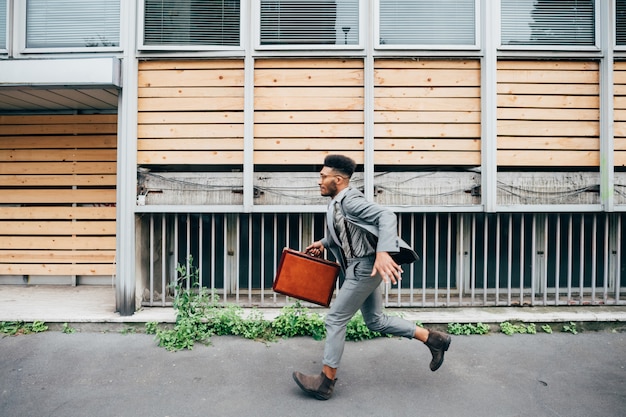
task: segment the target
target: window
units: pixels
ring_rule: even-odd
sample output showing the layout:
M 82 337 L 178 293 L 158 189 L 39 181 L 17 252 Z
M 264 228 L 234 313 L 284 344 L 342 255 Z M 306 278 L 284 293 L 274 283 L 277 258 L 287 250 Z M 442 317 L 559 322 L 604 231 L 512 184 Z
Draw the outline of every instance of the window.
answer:
M 616 0 L 616 9 L 615 13 L 616 19 L 616 46 L 622 46 L 626 45 L 626 0 Z
M 473 46 L 477 44 L 476 27 L 476 0 L 378 0 L 378 6 L 379 26 L 378 47 L 391 46 L 411 47 L 420 46 L 436 47 L 449 46 Z
M 595 46 L 595 7 L 593 0 L 501 0 L 501 42 L 503 46 L 537 46 L 541 45 L 554 46 Z
M 240 0 L 145 0 L 144 7 L 144 33 L 143 42 L 144 46 L 159 45 L 204 46 L 240 46 Z
M 7 4 L 6 0 L 0 0 L 0 51 L 7 51 Z
M 359 0 L 261 0 L 260 13 L 260 45 L 359 45 Z
M 26 13 L 26 48 L 103 48 L 120 47 L 120 0 L 27 0 Z

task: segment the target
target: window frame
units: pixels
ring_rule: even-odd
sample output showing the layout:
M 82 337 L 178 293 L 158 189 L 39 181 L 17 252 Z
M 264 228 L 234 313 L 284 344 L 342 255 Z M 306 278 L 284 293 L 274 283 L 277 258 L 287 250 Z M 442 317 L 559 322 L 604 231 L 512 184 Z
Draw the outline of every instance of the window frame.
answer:
M 497 9 L 495 13 L 497 21 L 493 23 L 497 25 L 497 34 L 498 38 L 496 44 L 498 45 L 497 50 L 509 52 L 518 51 L 548 51 L 571 52 L 596 52 L 601 50 L 601 46 L 600 17 L 601 13 L 600 6 L 600 0 L 595 0 L 593 5 L 594 17 L 594 45 L 584 46 L 586 45 L 503 45 L 502 42 L 501 0 L 498 0 L 494 5 Z
M 5 31 L 4 35 L 5 39 L 4 45 L 0 44 L 0 54 L 5 55 L 9 54 L 10 32 L 10 13 L 11 9 L 9 0 L 0 0 L 4 2 L 5 20 L 4 25 L 5 23 Z
M 310 51 L 319 51 L 323 50 L 328 51 L 358 51 L 364 49 L 364 29 L 366 22 L 365 17 L 366 15 L 368 0 L 358 0 L 358 19 L 359 25 L 358 42 L 355 44 L 308 44 L 304 45 L 300 44 L 275 44 L 265 45 L 261 44 L 261 0 L 252 1 L 253 30 L 254 36 L 254 49 L 260 51 L 299 51 L 303 50 Z
M 611 40 L 612 44 L 613 50 L 618 51 L 622 51 L 620 52 L 626 51 L 626 44 L 620 45 L 618 45 L 617 40 L 617 2 L 614 2 L 613 13 L 612 12 L 613 35 L 613 39 Z
M 381 33 L 380 24 L 380 4 L 382 0 L 374 0 L 373 16 L 374 16 L 373 40 L 374 49 L 383 51 L 384 50 L 430 50 L 439 51 L 443 50 L 464 51 L 477 51 L 482 49 L 481 28 L 482 23 L 481 14 L 481 0 L 474 0 L 474 11 L 475 15 L 474 24 L 474 35 L 475 43 L 471 45 L 445 44 L 424 44 L 404 45 L 380 44 L 380 37 Z
M 137 46 L 138 50 L 147 52 L 162 51 L 243 51 L 244 49 L 245 38 L 248 34 L 244 24 L 248 15 L 248 2 L 244 0 L 239 0 L 240 5 L 239 38 L 239 46 L 229 45 L 202 45 L 198 44 L 190 45 L 162 44 L 164 45 L 147 45 L 144 43 L 145 39 L 145 5 L 147 0 L 140 0 L 138 5 L 137 22 Z
M 18 37 L 19 47 L 20 54 L 47 54 L 52 53 L 56 54 L 61 53 L 101 53 L 122 52 L 124 43 L 124 32 L 122 29 L 122 15 L 123 11 L 122 0 L 116 0 L 120 3 L 119 32 L 119 45 L 107 47 L 47 47 L 43 48 L 39 47 L 35 48 L 31 47 L 27 47 L 27 28 L 28 24 L 27 7 L 27 1 L 18 1 L 13 3 L 15 8 L 14 12 L 17 19 L 17 27 L 15 31 Z

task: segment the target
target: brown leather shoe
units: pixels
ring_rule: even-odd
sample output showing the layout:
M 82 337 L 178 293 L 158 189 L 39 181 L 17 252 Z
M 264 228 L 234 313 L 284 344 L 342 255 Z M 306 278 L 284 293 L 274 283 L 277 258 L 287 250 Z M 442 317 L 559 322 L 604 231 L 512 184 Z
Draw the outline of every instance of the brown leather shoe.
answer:
M 322 371 L 319 375 L 305 375 L 297 371 L 293 373 L 293 378 L 298 385 L 303 391 L 319 400 L 328 400 L 332 395 L 336 379 L 334 380 L 329 379 Z
M 427 341 L 425 342 L 426 346 L 430 349 L 432 355 L 432 359 L 430 363 L 430 368 L 433 372 L 440 368 L 444 360 L 444 354 L 448 349 L 451 342 L 451 337 L 448 335 L 440 332 L 429 330 L 429 335 Z

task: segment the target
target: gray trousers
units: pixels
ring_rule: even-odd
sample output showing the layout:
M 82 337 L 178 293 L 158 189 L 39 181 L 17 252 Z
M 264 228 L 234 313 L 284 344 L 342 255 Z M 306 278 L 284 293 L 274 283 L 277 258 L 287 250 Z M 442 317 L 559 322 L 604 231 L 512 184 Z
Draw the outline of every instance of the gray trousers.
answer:
M 383 313 L 382 294 L 380 287 L 382 279 L 380 275 L 370 276 L 374 264 L 375 256 L 349 259 L 344 273 L 345 280 L 325 319 L 326 335 L 323 364 L 333 368 L 338 368 L 344 349 L 347 324 L 360 308 L 367 327 L 371 330 L 392 335 L 413 338 L 416 324 L 399 317 L 389 316 Z

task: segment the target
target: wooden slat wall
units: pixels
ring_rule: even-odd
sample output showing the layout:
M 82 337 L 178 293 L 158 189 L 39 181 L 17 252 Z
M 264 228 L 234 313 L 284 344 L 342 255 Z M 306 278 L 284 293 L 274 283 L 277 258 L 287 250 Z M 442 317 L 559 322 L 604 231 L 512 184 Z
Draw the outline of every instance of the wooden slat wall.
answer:
M 621 61 L 614 64 L 614 165 L 623 167 L 626 166 L 626 62 Z
M 374 116 L 375 154 L 375 163 L 387 165 L 446 165 L 475 166 L 480 165 L 481 108 L 480 91 L 480 66 L 478 61 L 468 60 L 404 60 L 380 59 L 375 62 L 375 112 Z
M 599 167 L 599 66 L 597 62 L 563 61 L 499 61 L 497 73 L 498 105 L 498 142 L 497 161 L 499 166 L 506 167 L 528 166 L 551 167 L 559 166 L 576 167 Z
M 0 116 L 0 275 L 115 275 L 115 233 L 117 115 L 55 115 L 31 116 Z
M 254 118 L 254 164 L 276 164 L 287 165 L 320 163 L 327 153 L 338 152 L 351 156 L 359 163 L 363 163 L 364 135 L 364 96 L 363 61 L 355 59 L 268 59 L 255 61 Z
M 138 165 L 171 165 L 183 164 L 188 165 L 243 165 L 244 60 L 195 60 L 191 61 L 148 61 L 139 63 L 138 98 Z

